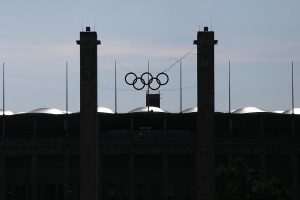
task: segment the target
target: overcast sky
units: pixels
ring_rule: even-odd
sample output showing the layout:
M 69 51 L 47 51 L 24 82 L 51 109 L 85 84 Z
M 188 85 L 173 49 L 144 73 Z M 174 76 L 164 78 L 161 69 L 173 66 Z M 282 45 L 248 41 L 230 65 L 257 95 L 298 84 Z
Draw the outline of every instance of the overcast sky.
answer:
M 38 0 L 14 1 L 0 0 L 0 63 L 5 62 L 6 76 L 6 108 L 15 112 L 28 111 L 42 107 L 53 107 L 65 110 L 65 61 L 69 62 L 69 109 L 74 112 L 79 111 L 79 48 L 75 41 L 79 39 L 79 33 L 84 26 L 89 26 L 98 33 L 98 37 L 102 43 L 98 48 L 98 105 L 114 109 L 114 61 L 117 60 L 118 78 L 118 112 L 126 112 L 140 106 L 145 106 L 145 91 L 134 91 L 132 87 L 125 84 L 124 77 L 129 72 L 141 73 L 147 71 L 147 62 L 150 61 L 150 70 L 154 75 L 162 71 L 188 52 L 193 51 L 182 61 L 183 73 L 183 109 L 196 106 L 196 55 L 196 47 L 193 43 L 199 29 L 207 26 L 215 32 L 215 37 L 219 42 L 215 50 L 215 93 L 216 111 L 228 111 L 228 61 L 231 60 L 232 78 L 232 109 L 248 106 L 257 106 L 270 111 L 291 109 L 291 62 L 294 60 L 295 106 L 300 107 L 300 4 L 300 0 L 225 0 L 151 0 L 106 0 L 62 0 L 42 1 Z M 160 89 L 162 96 L 161 107 L 171 112 L 179 112 L 179 63 L 167 71 L 171 81 Z

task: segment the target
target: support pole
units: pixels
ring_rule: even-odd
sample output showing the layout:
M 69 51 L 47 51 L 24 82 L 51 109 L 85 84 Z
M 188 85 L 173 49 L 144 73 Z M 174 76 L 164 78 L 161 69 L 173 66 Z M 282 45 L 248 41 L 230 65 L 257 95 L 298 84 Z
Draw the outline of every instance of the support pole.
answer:
M 294 114 L 294 71 L 293 60 L 292 62 L 292 67 L 291 65 L 292 69 L 291 68 L 292 71 L 292 114 Z
M 294 138 L 295 134 L 295 123 L 294 108 L 295 110 L 294 101 L 294 69 L 293 60 L 292 63 L 292 67 L 291 65 L 292 69 L 292 135 Z
M 66 113 L 67 115 L 69 111 L 68 104 L 68 61 L 66 61 Z
M 228 90 L 229 102 L 228 113 L 231 113 L 231 63 L 229 60 L 229 70 L 228 74 L 229 72 L 228 77 L 229 75 L 228 84 Z
M 180 60 L 180 113 L 182 113 L 182 60 Z
M 3 102 L 2 107 L 2 136 L 4 140 L 5 138 L 5 65 L 3 61 L 2 69 L 2 73 L 3 89 L 3 100 L 2 104 Z
M 117 113 L 117 69 L 116 66 L 117 68 L 116 64 L 116 60 L 115 62 L 115 113 Z
M 68 61 L 66 61 L 66 75 L 65 80 L 66 78 L 65 82 L 66 80 L 65 87 L 66 87 L 65 90 L 66 94 L 65 101 L 66 99 L 65 105 L 66 103 L 65 107 L 66 105 L 65 112 L 65 136 L 68 136 L 69 132 L 68 134 L 68 114 L 69 110 L 68 105 Z
M 150 84 L 148 84 L 147 92 L 146 99 L 148 94 L 149 95 L 150 88 Z M 149 59 L 148 62 L 148 82 L 146 83 L 149 83 Z M 149 113 L 149 104 L 147 107 Z
M 3 78 L 2 76 L 3 82 L 3 105 L 1 106 L 3 106 L 2 110 L 3 108 L 3 115 L 5 115 L 5 65 L 3 62 L 3 74 L 2 72 Z

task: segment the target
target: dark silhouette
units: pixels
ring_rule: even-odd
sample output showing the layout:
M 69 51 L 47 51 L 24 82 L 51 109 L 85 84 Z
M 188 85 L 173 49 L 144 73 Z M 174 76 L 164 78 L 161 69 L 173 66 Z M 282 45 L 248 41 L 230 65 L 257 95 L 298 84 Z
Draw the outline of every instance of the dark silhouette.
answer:
M 291 185 L 293 199 L 299 199 L 299 179 L 300 115 L 265 113 L 231 114 L 214 112 L 214 47 L 217 42 L 214 38 L 214 33 L 205 26 L 204 31 L 198 31 L 197 39 L 193 43 L 197 45 L 197 99 L 198 111 L 189 113 L 171 113 L 140 110 L 130 113 L 97 113 L 97 47 L 99 43 L 96 32 L 91 32 L 89 28 L 80 33 L 80 66 L 81 112 L 72 114 L 51 114 L 51 110 L 43 109 L 43 113 L 27 113 L 8 116 L 4 115 L 0 116 L 0 120 L 5 119 L 4 123 L 0 124 L 1 135 L 0 142 L 0 200 L 94 200 L 98 199 L 109 200 L 119 199 L 138 200 L 180 200 L 213 200 L 223 191 L 219 188 L 220 180 L 215 181 L 215 171 L 222 165 L 229 165 L 237 156 L 247 161 L 249 167 L 256 169 L 265 180 L 260 182 L 259 189 L 268 188 L 267 191 L 271 191 L 266 185 L 276 186 L 275 182 L 269 182 L 273 176 L 283 185 Z M 157 95 L 154 100 L 148 99 L 151 105 L 158 104 Z M 238 195 L 243 196 L 248 192 L 244 189 Z M 230 182 L 236 179 L 228 176 L 226 180 Z M 244 170 L 249 178 L 254 177 Z
M 217 168 L 216 172 L 217 184 L 218 184 L 217 191 L 217 199 L 224 200 L 241 200 L 239 199 L 248 200 L 291 200 L 291 187 L 287 185 L 280 184 L 278 180 L 274 178 L 269 178 L 271 179 L 261 177 L 258 170 L 253 169 L 248 167 L 247 163 L 242 159 L 237 159 L 228 166 L 223 165 Z
M 80 40 L 76 43 L 80 45 L 80 199 L 87 200 L 92 199 L 90 200 L 98 199 L 98 156 L 98 136 L 97 124 L 98 126 L 97 117 L 97 45 L 101 43 L 97 38 L 97 32 L 91 32 L 89 27 L 87 27 L 85 32 L 80 32 Z

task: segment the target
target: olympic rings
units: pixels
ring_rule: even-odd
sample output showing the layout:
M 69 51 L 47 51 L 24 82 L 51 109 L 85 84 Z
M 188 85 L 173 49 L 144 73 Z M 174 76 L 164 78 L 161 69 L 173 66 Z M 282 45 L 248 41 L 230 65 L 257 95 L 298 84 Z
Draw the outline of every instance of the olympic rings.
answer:
M 166 85 L 168 83 L 169 79 L 168 75 L 166 73 L 162 72 L 156 75 L 158 76 L 154 77 L 153 76 L 151 73 L 147 72 L 143 73 L 139 78 L 135 73 L 132 72 L 128 72 L 125 77 L 125 81 L 128 85 L 132 85 L 136 90 L 141 90 L 146 86 L 147 86 L 152 90 L 158 90 L 162 85 Z M 131 79 L 130 76 L 133 76 Z

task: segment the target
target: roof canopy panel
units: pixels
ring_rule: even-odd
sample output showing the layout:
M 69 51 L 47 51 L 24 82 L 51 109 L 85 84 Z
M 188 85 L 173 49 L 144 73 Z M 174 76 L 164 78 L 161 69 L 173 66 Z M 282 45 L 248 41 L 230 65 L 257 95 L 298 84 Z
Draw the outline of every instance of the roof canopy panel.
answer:
M 164 112 L 162 113 L 168 112 L 158 107 L 148 106 L 150 107 L 139 107 L 128 112 L 130 113 L 134 113 L 149 112 Z
M 29 112 L 30 113 L 34 113 L 49 114 L 64 114 L 66 113 L 58 109 L 54 108 L 37 108 L 39 109 L 35 109 Z
M 267 112 L 266 110 L 256 107 L 244 107 L 242 108 L 237 109 L 231 113 L 235 113 L 240 114 L 251 113 L 256 113 Z

